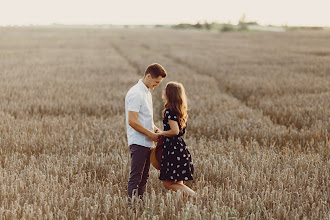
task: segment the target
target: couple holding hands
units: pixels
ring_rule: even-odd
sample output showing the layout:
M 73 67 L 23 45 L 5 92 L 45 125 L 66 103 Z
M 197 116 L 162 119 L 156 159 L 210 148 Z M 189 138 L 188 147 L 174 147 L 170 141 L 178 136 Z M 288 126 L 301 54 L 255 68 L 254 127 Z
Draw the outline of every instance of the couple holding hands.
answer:
M 153 108 L 151 90 L 158 86 L 167 75 L 165 69 L 160 65 L 156 63 L 148 66 L 142 79 L 129 90 L 125 98 L 125 107 L 128 144 L 130 148 L 131 156 L 131 169 L 127 189 L 128 197 L 137 196 L 141 199 L 146 189 L 146 184 L 149 176 L 150 160 L 150 155 L 154 145 L 161 137 L 163 141 L 160 165 L 160 173 L 159 178 L 163 183 L 164 187 L 169 190 L 182 190 L 185 195 L 195 195 L 195 192 L 183 183 L 182 181 L 193 180 L 192 176 L 194 169 L 191 156 L 182 137 L 185 133 L 188 118 L 187 111 L 187 99 L 184 88 L 181 83 L 173 82 L 168 82 L 165 87 L 162 94 L 162 98 L 165 102 L 163 113 L 163 132 L 154 125 L 153 118 Z

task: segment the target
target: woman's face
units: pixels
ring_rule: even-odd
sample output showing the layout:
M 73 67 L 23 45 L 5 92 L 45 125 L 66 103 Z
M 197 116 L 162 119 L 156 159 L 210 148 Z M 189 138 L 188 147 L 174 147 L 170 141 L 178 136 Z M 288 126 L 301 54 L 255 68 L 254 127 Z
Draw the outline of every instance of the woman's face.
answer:
M 163 88 L 162 95 L 162 99 L 165 101 L 167 101 L 166 91 L 166 87 L 164 90 Z

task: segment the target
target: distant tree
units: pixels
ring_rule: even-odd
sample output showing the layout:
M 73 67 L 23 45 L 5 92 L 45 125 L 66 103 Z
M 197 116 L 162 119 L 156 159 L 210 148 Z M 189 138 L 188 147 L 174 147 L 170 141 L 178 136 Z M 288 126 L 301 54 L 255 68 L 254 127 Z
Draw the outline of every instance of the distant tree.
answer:
M 239 20 L 239 24 L 244 23 L 246 23 L 246 15 L 244 12 Z
M 234 25 L 228 24 L 224 24 L 220 30 L 221 32 L 225 32 L 234 31 L 235 30 L 233 26 Z
M 193 26 L 193 25 L 186 23 L 179 23 L 181 24 L 173 25 L 172 28 L 181 29 L 186 29 L 194 27 Z
M 247 31 L 248 29 L 248 25 L 245 23 L 239 23 L 238 27 L 238 31 Z
M 200 29 L 204 26 L 199 23 L 201 22 L 198 22 L 194 25 L 192 26 L 195 28 Z
M 244 12 L 239 20 L 238 25 L 238 30 L 241 31 L 247 31 L 248 29 L 248 23 L 246 21 L 246 15 Z
M 252 21 L 250 22 L 246 22 L 247 25 L 259 25 L 256 21 Z
M 204 26 L 205 29 L 210 30 L 211 28 L 211 24 L 210 24 L 206 21 L 205 21 L 203 26 Z

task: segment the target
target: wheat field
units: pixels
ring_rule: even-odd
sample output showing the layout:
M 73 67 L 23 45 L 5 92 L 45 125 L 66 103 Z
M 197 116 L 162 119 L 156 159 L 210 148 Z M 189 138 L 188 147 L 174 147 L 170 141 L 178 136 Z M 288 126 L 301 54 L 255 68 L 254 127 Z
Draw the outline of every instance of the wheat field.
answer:
M 4 219 L 329 219 L 330 115 L 330 31 L 296 31 L 276 33 L 261 32 L 217 33 L 189 30 L 153 29 L 128 29 L 25 27 L 0 27 L 0 217 Z M 194 199 L 183 200 L 180 192 L 168 192 L 158 180 L 158 171 L 151 167 L 145 201 L 135 201 L 133 209 L 127 206 L 126 189 L 130 168 L 130 155 L 126 137 L 124 99 L 127 92 L 142 76 L 146 67 L 153 62 L 161 63 L 169 75 L 160 86 L 153 91 L 154 119 L 158 127 L 162 126 L 161 112 L 163 108 L 161 92 L 167 81 L 179 81 L 185 86 L 189 101 L 189 120 L 185 139 L 192 156 L 195 168 L 194 181 L 186 183 L 199 195 Z

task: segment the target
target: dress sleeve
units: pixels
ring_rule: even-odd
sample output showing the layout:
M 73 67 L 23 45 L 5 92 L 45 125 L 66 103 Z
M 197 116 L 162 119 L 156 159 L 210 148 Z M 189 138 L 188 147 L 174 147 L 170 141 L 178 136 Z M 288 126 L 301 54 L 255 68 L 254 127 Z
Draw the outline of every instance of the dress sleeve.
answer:
M 172 111 L 168 109 L 165 111 L 165 117 L 169 120 L 173 120 L 178 122 L 179 124 L 179 121 L 176 114 Z

